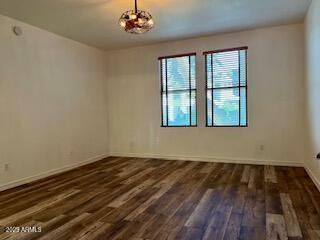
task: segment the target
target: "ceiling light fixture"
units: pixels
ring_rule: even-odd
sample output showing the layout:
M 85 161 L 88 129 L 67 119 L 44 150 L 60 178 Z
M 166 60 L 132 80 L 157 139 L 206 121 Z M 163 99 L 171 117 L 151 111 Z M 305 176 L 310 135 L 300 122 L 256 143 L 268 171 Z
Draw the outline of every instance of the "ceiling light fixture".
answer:
M 124 12 L 121 16 L 119 20 L 119 24 L 126 32 L 134 34 L 139 34 L 147 32 L 151 29 L 152 29 L 154 25 L 154 21 L 150 13 L 146 12 L 147 11 L 138 10 L 137 4 L 137 0 L 135 0 L 135 9 Z

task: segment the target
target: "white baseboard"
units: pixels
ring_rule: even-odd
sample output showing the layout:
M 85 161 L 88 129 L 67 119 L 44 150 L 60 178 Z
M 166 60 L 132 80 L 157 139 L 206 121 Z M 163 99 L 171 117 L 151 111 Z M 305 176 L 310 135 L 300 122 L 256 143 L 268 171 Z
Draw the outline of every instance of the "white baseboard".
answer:
M 17 180 L 7 183 L 0 185 L 0 191 L 1 191 L 21 185 L 50 176 L 55 174 L 64 172 L 81 166 L 100 160 L 104 158 L 109 157 L 109 154 L 103 154 L 88 159 L 84 161 L 65 166 L 60 168 L 48 171 L 35 175 L 25 178 Z
M 312 180 L 314 184 L 315 184 L 319 191 L 320 191 L 320 179 L 318 179 L 314 173 L 312 171 L 306 164 L 304 167 L 308 174 Z
M 285 166 L 299 167 L 303 167 L 303 163 L 297 162 L 280 161 L 276 160 L 272 160 L 250 159 L 235 158 L 217 157 L 209 157 L 185 156 L 181 156 L 150 154 L 128 153 L 111 152 L 109 156 L 122 157 L 127 157 L 148 158 L 152 158 L 168 160 L 178 160 L 189 161 L 210 162 L 232 163 L 239 164 L 245 164 L 264 165 Z

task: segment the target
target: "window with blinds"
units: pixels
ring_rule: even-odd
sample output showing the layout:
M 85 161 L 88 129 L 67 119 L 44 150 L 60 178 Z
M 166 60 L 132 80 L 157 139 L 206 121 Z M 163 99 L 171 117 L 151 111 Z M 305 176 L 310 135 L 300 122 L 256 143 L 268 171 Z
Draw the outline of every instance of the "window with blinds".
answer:
M 245 127 L 248 125 L 247 108 L 247 47 L 237 48 L 206 52 L 204 52 L 206 64 L 206 125 L 210 127 Z
M 159 58 L 161 77 L 161 105 L 162 127 L 182 127 L 197 126 L 196 94 L 196 54 L 192 53 L 193 54 L 188 54 L 164 57 Z

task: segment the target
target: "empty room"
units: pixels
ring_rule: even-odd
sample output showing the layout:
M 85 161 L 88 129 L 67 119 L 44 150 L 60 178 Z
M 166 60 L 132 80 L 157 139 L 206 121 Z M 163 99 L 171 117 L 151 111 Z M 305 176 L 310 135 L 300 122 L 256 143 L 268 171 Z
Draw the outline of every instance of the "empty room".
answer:
M 0 240 L 163 240 L 167 239 L 196 240 L 320 240 L 320 0 L 77 0 L 0 0 Z

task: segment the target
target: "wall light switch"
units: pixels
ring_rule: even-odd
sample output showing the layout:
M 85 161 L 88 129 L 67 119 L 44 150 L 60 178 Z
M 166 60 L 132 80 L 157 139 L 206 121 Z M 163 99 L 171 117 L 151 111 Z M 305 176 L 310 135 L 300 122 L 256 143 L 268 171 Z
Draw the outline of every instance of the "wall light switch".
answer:
M 4 171 L 8 171 L 9 169 L 9 163 L 5 163 L 4 166 Z

